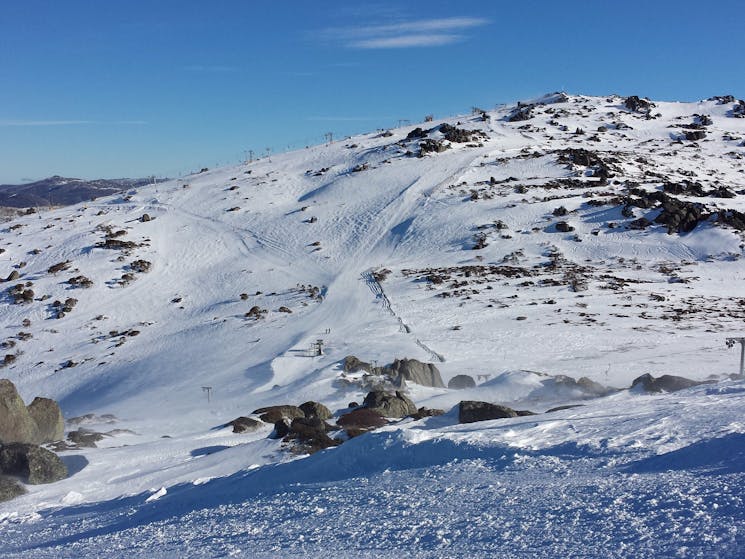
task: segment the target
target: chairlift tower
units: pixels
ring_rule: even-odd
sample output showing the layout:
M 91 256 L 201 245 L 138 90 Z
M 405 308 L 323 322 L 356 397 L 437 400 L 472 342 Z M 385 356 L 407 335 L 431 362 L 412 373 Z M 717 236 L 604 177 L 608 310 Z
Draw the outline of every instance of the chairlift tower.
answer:
M 728 348 L 732 348 L 737 343 L 741 344 L 740 366 L 739 371 L 739 375 L 742 376 L 745 374 L 745 337 L 734 337 L 726 339 L 726 344 Z

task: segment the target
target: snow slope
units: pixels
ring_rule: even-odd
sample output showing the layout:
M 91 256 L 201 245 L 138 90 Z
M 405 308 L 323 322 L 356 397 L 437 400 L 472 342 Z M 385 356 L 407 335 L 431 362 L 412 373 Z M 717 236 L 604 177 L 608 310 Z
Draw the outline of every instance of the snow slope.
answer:
M 672 395 L 647 396 L 626 392 L 592 401 L 553 382 L 553 375 L 583 376 L 620 389 L 643 373 L 722 379 L 736 371 L 737 355 L 724 347 L 724 337 L 741 334 L 745 296 L 742 233 L 710 217 L 688 233 L 668 234 L 665 226 L 629 227 L 642 216 L 654 222 L 661 209 L 625 205 L 634 188 L 655 193 L 669 183 L 699 182 L 706 191 L 724 187 L 733 197 L 679 195 L 678 199 L 706 205 L 706 212 L 745 211 L 743 148 L 745 119 L 734 118 L 735 103 L 715 99 L 696 103 L 656 103 L 649 116 L 626 109 L 624 99 L 558 96 L 540 99 L 529 120 L 509 122 L 516 106 L 419 125 L 447 150 L 419 155 L 421 138 L 407 138 L 415 126 L 373 133 L 139 189 L 122 196 L 19 218 L 5 225 L 0 260 L 34 291 L 34 301 L 17 305 L 7 290 L 0 315 L 7 352 L 17 356 L 0 374 L 14 381 L 27 401 L 38 394 L 58 398 L 66 416 L 114 414 L 112 425 L 88 421 L 87 428 L 124 430 L 92 449 L 62 453 L 74 475 L 60 483 L 31 487 L 28 495 L 0 505 L 0 532 L 5 556 L 265 556 L 391 556 L 403 549 L 420 556 L 501 555 L 526 556 L 736 557 L 745 544 L 742 534 L 743 383 L 727 380 Z M 265 430 L 238 436 L 220 425 L 264 405 L 321 401 L 337 413 L 365 396 L 361 388 L 340 382 L 340 359 L 349 354 L 382 364 L 403 356 L 436 362 L 446 382 L 457 374 L 482 375 L 476 388 L 462 392 L 409 385 L 415 403 L 449 410 L 463 399 L 484 400 L 542 412 L 556 405 L 583 402 L 584 407 L 525 418 L 458 426 L 456 412 L 418 422 L 407 420 L 304 459 L 286 452 Z M 613 168 L 608 181 L 598 181 L 598 166 L 567 161 L 569 148 L 589 150 Z M 442 123 L 481 133 L 465 143 L 443 140 Z M 708 114 L 704 140 L 683 140 L 687 125 Z M 127 251 L 98 247 L 107 236 L 137 244 Z M 60 319 L 52 303 L 71 297 L 79 302 Z M 64 282 L 82 274 L 94 284 L 78 289 Z M 325 355 L 310 356 L 310 345 L 322 338 Z M 152 263 L 148 273 L 133 270 L 136 259 Z M 245 314 L 254 306 L 267 311 L 259 320 Z M 69 269 L 50 274 L 49 267 L 68 260 Z M 557 231 L 558 221 L 566 221 L 574 230 Z M 372 271 L 390 270 L 381 282 Z

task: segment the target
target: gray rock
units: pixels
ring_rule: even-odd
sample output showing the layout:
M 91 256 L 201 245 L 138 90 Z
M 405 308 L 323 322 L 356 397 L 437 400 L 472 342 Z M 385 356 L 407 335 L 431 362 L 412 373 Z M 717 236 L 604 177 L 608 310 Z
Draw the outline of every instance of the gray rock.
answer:
M 399 391 L 393 393 L 382 391 L 370 391 L 364 400 L 363 406 L 368 409 L 378 413 L 384 417 L 397 418 L 401 418 L 418 413 L 417 406 L 405 395 Z
M 304 413 L 306 417 L 311 418 L 317 417 L 322 420 L 330 419 L 334 416 L 331 411 L 324 405 L 320 403 L 312 401 L 308 401 L 300 405 L 299 407 Z
M 459 404 L 459 423 L 470 423 L 489 420 L 517 417 L 518 412 L 508 407 L 487 402 L 473 401 L 461 401 Z
M 637 388 L 647 392 L 673 392 L 699 385 L 704 383 L 678 376 L 670 375 L 663 375 L 657 378 L 648 373 L 638 377 L 633 380 L 631 388 Z
M 448 388 L 451 389 L 457 389 L 457 390 L 473 388 L 476 387 L 476 383 L 472 376 L 461 374 L 450 379 L 448 383 Z
M 37 437 L 35 441 L 29 441 L 38 444 L 48 443 L 58 441 L 64 439 L 64 419 L 59 406 L 56 401 L 48 398 L 36 397 L 27 408 L 28 413 L 37 426 Z
M 104 435 L 105 434 L 85 429 L 81 429 L 69 432 L 67 438 L 71 442 L 80 447 L 95 448 L 97 447 L 96 442 L 104 439 Z
M 364 362 L 354 356 L 350 355 L 345 357 L 343 361 L 343 370 L 346 372 L 355 372 L 361 370 L 368 372 L 372 372 L 372 367 L 370 363 Z
M 253 414 L 257 414 L 263 422 L 275 424 L 282 419 L 286 419 L 291 420 L 300 417 L 305 417 L 305 414 L 299 407 L 291 405 L 279 405 L 275 406 L 272 406 L 260 408 L 252 412 Z
M 423 386 L 436 387 L 445 387 L 438 369 L 434 364 L 421 362 L 415 359 L 397 359 L 390 365 L 386 366 L 386 373 L 394 379 L 397 385 L 401 386 L 400 379 L 407 380 Z
M 31 417 L 22 399 L 18 393 L 14 384 L 9 379 L 0 379 L 0 441 L 7 443 L 20 442 L 33 442 L 37 440 L 38 436 L 36 424 Z
M 352 429 L 359 430 L 370 430 L 388 424 L 387 420 L 376 410 L 365 408 L 358 408 L 339 417 L 337 424 L 348 431 Z
M 255 431 L 262 427 L 265 423 L 257 419 L 241 416 L 226 424 L 233 427 L 233 433 L 246 433 Z
M 27 492 L 26 490 L 17 480 L 0 476 L 0 502 L 8 501 Z
M 60 458 L 54 453 L 37 445 L 22 443 L 13 443 L 0 446 L 0 473 L 18 476 L 25 478 L 29 484 L 41 484 L 54 482 L 66 478 L 68 474 L 67 468 Z

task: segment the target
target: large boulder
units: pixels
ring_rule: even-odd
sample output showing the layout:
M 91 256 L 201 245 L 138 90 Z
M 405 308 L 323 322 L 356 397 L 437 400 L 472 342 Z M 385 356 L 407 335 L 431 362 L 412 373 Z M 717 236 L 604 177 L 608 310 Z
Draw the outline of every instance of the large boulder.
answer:
M 366 408 L 358 408 L 339 417 L 336 423 L 348 431 L 352 429 L 359 430 L 369 430 L 386 425 L 388 422 L 378 411 Z
M 702 383 L 683 377 L 671 375 L 663 375 L 656 378 L 648 373 L 638 377 L 632 381 L 631 389 L 636 388 L 644 391 L 657 393 L 662 392 L 673 392 L 702 384 Z
M 41 484 L 54 482 L 66 478 L 68 474 L 67 468 L 59 457 L 54 453 L 37 445 L 22 443 L 12 443 L 0 446 L 0 473 L 8 475 L 20 476 L 26 479 L 29 484 Z
M 0 379 L 0 442 L 10 443 L 17 442 L 35 442 L 38 438 L 38 432 L 36 424 L 31 417 L 22 399 L 18 393 L 14 384 L 9 379 Z
M 294 418 L 290 425 L 288 434 L 284 438 L 285 442 L 296 441 L 297 450 L 310 453 L 341 444 L 340 440 L 330 438 L 327 433 L 332 428 L 321 419 L 317 417 Z
M 265 422 L 274 424 L 278 421 L 285 419 L 291 420 L 300 417 L 305 417 L 305 414 L 299 407 L 291 405 L 275 405 L 277 406 L 272 406 L 260 408 L 251 413 L 259 415 L 260 419 Z
M 370 391 L 364 400 L 363 406 L 368 409 L 376 412 L 384 417 L 397 418 L 401 418 L 418 413 L 417 407 L 406 395 L 399 391 L 392 393 L 384 391 Z
M 226 426 L 231 426 L 233 429 L 233 433 L 246 433 L 255 431 L 265 425 L 265 423 L 257 419 L 241 416 L 227 423 Z
M 401 380 L 406 380 L 424 386 L 445 388 L 439 371 L 434 364 L 421 362 L 415 359 L 405 359 L 397 359 L 390 365 L 386 366 L 386 373 L 390 376 L 395 379 L 395 383 L 401 386 Z
M 36 425 L 37 429 L 37 438 L 35 442 L 38 444 L 48 443 L 62 440 L 64 436 L 64 419 L 60 408 L 56 401 L 48 398 L 36 397 L 27 408 L 28 413 Z
M 459 374 L 450 379 L 448 383 L 448 389 L 455 389 L 459 390 L 472 388 L 476 387 L 476 383 L 474 379 L 469 375 L 463 374 Z
M 27 492 L 25 488 L 15 479 L 0 476 L 0 502 L 8 501 Z
M 490 420 L 516 417 L 519 415 L 517 411 L 505 406 L 479 401 L 461 401 L 459 404 L 459 423 L 470 423 Z
M 331 419 L 333 415 L 329 408 L 319 402 L 309 401 L 300 405 L 299 407 L 308 418 L 312 418 L 316 417 L 322 420 Z
M 355 356 L 349 355 L 344 358 L 343 363 L 343 368 L 344 372 L 355 372 L 361 370 L 368 372 L 372 372 L 372 367 L 370 363 L 364 362 Z

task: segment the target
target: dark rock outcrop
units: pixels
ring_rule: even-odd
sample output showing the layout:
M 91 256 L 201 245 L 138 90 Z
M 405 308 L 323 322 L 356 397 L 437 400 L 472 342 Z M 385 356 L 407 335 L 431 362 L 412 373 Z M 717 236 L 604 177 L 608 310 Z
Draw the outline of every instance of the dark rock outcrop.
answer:
M 78 447 L 93 448 L 97 447 L 96 443 L 104 439 L 105 434 L 85 429 L 79 429 L 68 433 L 67 439 Z
M 253 411 L 252 413 L 258 415 L 263 422 L 270 423 L 275 423 L 282 419 L 286 419 L 291 420 L 300 417 L 305 417 L 305 414 L 299 407 L 291 405 L 278 405 L 274 406 L 264 407 Z
M 366 408 L 359 408 L 343 415 L 337 420 L 337 424 L 347 430 L 353 429 L 362 430 L 369 430 L 386 425 L 388 422 L 378 411 Z
M 686 140 L 691 141 L 703 140 L 706 136 L 706 132 L 703 130 L 687 130 L 684 132 Z
M 464 389 L 474 388 L 476 384 L 475 380 L 469 375 L 463 374 L 459 374 L 450 379 L 447 387 L 450 389 L 455 389 L 459 390 Z
M 265 423 L 257 419 L 241 416 L 226 424 L 226 426 L 232 426 L 233 430 L 233 433 L 246 433 L 255 431 L 262 427 Z
M 476 401 L 461 401 L 459 404 L 459 423 L 471 423 L 475 422 L 516 417 L 518 416 L 518 412 L 508 407 L 492 403 Z
M 0 446 L 0 473 L 22 477 L 30 484 L 38 484 L 51 483 L 66 478 L 68 474 L 66 467 L 60 458 L 54 453 L 36 445 L 23 443 L 12 443 Z
M 306 417 L 311 418 L 317 417 L 322 420 L 332 419 L 333 415 L 329 408 L 319 402 L 309 401 L 300 405 L 299 407 L 304 413 Z
M 648 373 L 638 377 L 633 380 L 631 387 L 643 390 L 643 391 L 656 393 L 663 392 L 673 392 L 699 385 L 704 383 L 683 377 L 671 375 L 663 375 L 657 378 Z
M 370 391 L 364 400 L 363 406 L 368 409 L 376 412 L 384 417 L 397 418 L 401 418 L 418 413 L 417 407 L 406 395 L 399 391 L 392 393 L 384 391 Z
M 626 98 L 624 102 L 624 106 L 631 111 L 638 112 L 646 113 L 650 111 L 656 105 L 648 100 L 634 95 Z
M 284 438 L 285 442 L 295 441 L 297 445 L 296 451 L 311 453 L 327 448 L 341 444 L 340 440 L 330 438 L 327 433 L 332 428 L 318 417 L 305 418 L 296 418 L 292 420 L 287 434 Z

